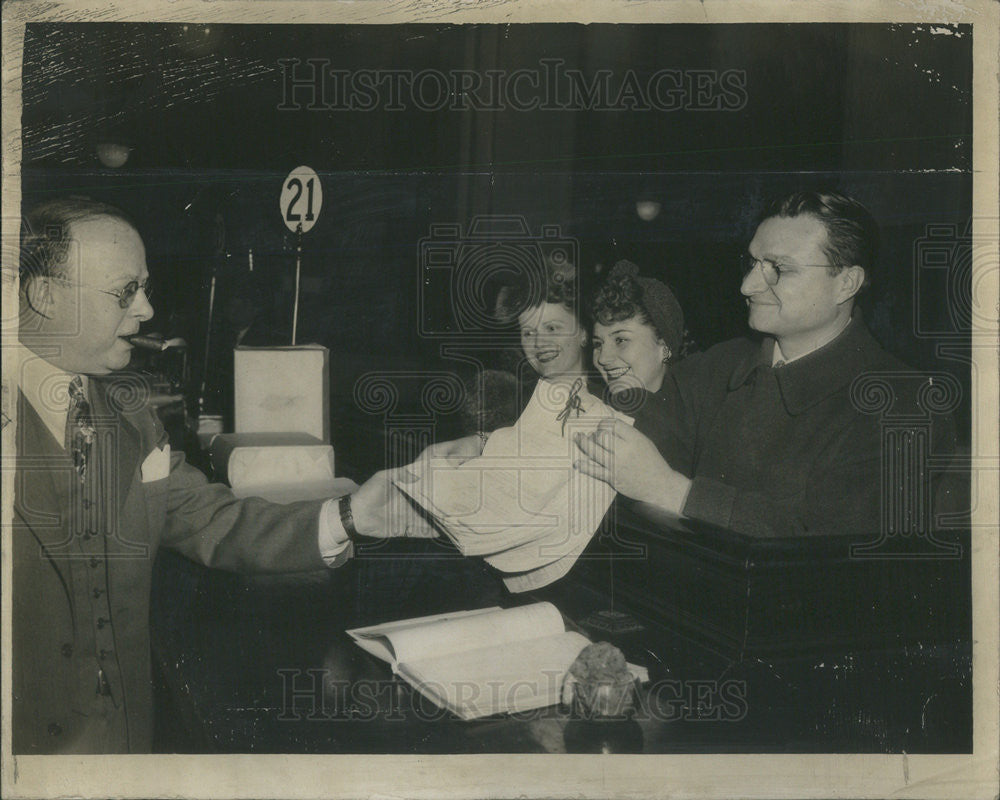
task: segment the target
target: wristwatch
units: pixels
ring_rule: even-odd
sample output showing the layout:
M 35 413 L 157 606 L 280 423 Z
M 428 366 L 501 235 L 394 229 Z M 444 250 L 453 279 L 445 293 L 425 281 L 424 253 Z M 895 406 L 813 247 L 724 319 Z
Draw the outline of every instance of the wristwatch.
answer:
M 351 494 L 346 494 L 339 499 L 339 511 L 341 523 L 349 541 L 355 542 L 360 535 L 355 525 L 351 508 Z

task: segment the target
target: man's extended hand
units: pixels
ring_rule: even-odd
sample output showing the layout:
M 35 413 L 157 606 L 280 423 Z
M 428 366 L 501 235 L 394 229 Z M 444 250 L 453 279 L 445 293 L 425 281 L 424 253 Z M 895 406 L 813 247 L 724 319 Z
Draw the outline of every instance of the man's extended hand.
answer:
M 436 458 L 447 459 L 452 466 L 458 466 L 470 459 L 481 455 L 483 448 L 483 439 L 477 433 L 457 439 L 438 443 L 429 446 L 422 451 L 418 457 L 417 464 L 425 459 Z
M 677 514 L 681 513 L 690 485 L 690 480 L 671 468 L 661 455 L 651 440 L 631 426 L 619 420 L 608 419 L 600 422 L 597 429 L 591 434 L 578 433 L 574 440 L 584 456 L 573 463 L 578 471 L 604 481 L 621 494 L 639 501 L 655 505 Z
M 365 536 L 384 538 L 401 536 L 423 538 L 434 538 L 438 533 L 416 508 L 412 502 L 394 485 L 394 481 L 413 482 L 418 477 L 404 468 L 376 472 L 351 495 L 351 506 L 355 527 L 359 533 Z

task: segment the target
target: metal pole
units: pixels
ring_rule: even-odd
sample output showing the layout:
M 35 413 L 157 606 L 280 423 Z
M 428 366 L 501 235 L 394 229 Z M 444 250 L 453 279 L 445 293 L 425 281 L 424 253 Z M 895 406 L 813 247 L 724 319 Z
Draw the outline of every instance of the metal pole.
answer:
M 292 328 L 292 339 L 291 344 L 295 347 L 297 339 L 297 321 L 299 302 L 301 261 L 302 243 L 302 228 L 301 223 L 297 226 L 296 235 L 296 262 L 295 287 Z
M 202 367 L 202 372 L 199 396 L 199 416 L 204 410 L 204 404 L 211 338 L 211 330 L 213 321 L 215 292 L 216 284 L 216 267 L 213 265 L 210 284 L 210 289 L 208 309 L 208 320 L 205 340 L 204 359 Z

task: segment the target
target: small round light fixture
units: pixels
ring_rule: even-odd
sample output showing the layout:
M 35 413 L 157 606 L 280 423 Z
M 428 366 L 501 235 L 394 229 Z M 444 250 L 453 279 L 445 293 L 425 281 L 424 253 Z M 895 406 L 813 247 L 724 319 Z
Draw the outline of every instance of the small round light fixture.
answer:
M 661 210 L 661 203 L 649 200 L 640 200 L 636 202 L 636 212 L 640 219 L 646 222 L 650 222 L 658 216 Z
M 104 141 L 106 142 L 99 142 L 96 146 L 97 155 L 100 161 L 105 167 L 112 168 L 119 168 L 127 162 L 132 148 L 120 143 Z

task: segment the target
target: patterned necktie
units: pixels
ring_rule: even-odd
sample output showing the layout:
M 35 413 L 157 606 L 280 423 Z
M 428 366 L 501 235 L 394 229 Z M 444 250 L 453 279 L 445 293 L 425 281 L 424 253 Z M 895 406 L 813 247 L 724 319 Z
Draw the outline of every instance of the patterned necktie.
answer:
M 96 433 L 93 423 L 90 406 L 83 390 L 81 377 L 77 376 L 71 380 L 68 389 L 70 401 L 67 422 L 67 436 L 71 448 L 74 465 L 81 482 L 85 480 L 89 455 Z

